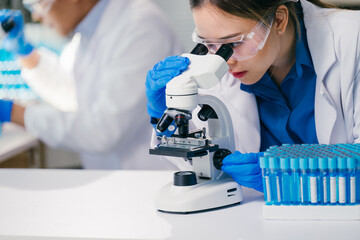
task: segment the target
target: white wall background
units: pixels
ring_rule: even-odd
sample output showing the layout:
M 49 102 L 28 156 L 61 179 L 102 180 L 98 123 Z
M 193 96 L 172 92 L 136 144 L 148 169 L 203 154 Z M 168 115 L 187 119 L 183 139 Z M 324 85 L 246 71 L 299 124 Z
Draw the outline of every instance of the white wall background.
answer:
M 191 51 L 195 44 L 191 40 L 191 35 L 195 27 L 193 22 L 192 15 L 189 4 L 189 0 L 153 0 L 154 4 L 155 3 L 163 10 L 175 32 L 179 38 L 182 42 L 186 51 L 186 52 Z

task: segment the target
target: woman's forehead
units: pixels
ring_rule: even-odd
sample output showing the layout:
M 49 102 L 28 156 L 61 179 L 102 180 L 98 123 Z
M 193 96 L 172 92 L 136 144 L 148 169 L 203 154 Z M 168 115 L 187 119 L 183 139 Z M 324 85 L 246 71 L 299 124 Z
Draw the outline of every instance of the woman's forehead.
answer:
M 244 34 L 249 32 L 256 23 L 257 21 L 253 19 L 241 17 L 236 16 L 225 12 L 216 7 L 209 4 L 206 5 L 192 10 L 193 14 L 194 21 L 196 26 L 198 35 L 203 38 L 212 39 L 216 39 L 229 37 L 243 33 Z

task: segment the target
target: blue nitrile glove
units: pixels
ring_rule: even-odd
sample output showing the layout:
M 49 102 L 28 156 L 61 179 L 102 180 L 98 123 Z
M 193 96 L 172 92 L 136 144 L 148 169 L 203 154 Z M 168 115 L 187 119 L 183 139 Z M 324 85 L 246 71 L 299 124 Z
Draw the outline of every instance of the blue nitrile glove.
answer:
M 147 111 L 150 116 L 156 118 L 161 118 L 161 117 L 166 109 L 165 92 L 166 84 L 175 77 L 179 75 L 185 70 L 186 70 L 190 62 L 188 58 L 180 56 L 172 56 L 166 58 L 155 65 L 152 70 L 148 70 L 145 86 L 146 84 L 147 107 Z
M 12 107 L 13 103 L 12 101 L 4 100 L 0 100 L 0 123 L 3 122 L 9 122 L 11 118 Z
M 27 41 L 24 34 L 24 21 L 23 16 L 20 10 L 15 10 L 4 9 L 0 10 L 0 23 L 2 23 L 11 19 L 15 22 L 15 26 L 14 26 L 3 40 L 2 43 L 2 47 L 6 50 L 14 54 L 25 56 L 31 53 L 34 49 L 32 45 L 28 42 Z
M 257 153 L 249 153 L 243 154 L 238 151 L 224 158 L 222 164 L 223 162 L 222 171 L 228 174 L 238 183 L 243 186 L 254 189 L 263 193 L 262 172 L 259 163 L 259 158 L 265 154 L 263 152 Z

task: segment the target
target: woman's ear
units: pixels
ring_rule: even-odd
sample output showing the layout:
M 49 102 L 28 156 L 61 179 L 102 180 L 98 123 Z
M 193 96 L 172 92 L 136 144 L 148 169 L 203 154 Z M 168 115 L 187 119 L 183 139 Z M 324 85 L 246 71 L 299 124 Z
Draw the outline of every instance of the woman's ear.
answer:
M 289 17 L 289 12 L 288 8 L 284 5 L 280 5 L 277 9 L 275 15 L 275 19 L 274 23 L 278 34 L 283 35 L 287 29 Z

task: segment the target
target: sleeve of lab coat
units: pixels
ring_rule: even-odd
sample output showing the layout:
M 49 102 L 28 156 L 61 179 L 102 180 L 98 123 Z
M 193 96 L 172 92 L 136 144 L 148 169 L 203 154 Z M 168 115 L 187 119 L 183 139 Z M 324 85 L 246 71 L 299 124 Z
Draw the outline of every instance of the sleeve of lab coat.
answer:
M 115 37 L 119 39 L 114 46 L 101 50 L 110 52 L 109 59 L 105 59 L 106 63 L 103 68 L 99 79 L 101 86 L 91 98 L 97 101 L 86 109 L 80 108 L 75 112 L 63 112 L 46 105 L 27 107 L 25 114 L 25 126 L 28 131 L 41 139 L 50 146 L 68 149 L 80 152 L 101 152 L 113 149 L 120 138 L 126 138 L 133 128 L 138 128 L 145 121 L 147 125 L 149 120 L 146 111 L 145 82 L 146 72 L 158 61 L 169 55 L 174 43 L 171 38 L 167 39 L 161 27 L 150 23 L 142 22 L 129 28 L 127 32 L 123 32 L 120 36 L 127 36 L 126 41 L 118 36 L 102 36 L 106 38 Z
M 40 59 L 38 65 L 32 69 L 22 69 L 22 76 L 30 87 L 34 90 L 39 97 L 50 105 L 62 111 L 75 111 L 77 107 L 77 102 L 75 84 L 73 75 L 70 70 L 65 67 L 61 62 L 58 56 L 54 53 L 41 47 L 38 51 L 40 55 Z
M 353 131 L 354 143 L 360 143 L 360 34 L 358 31 L 357 36 L 357 47 L 353 49 L 351 48 L 350 48 L 352 51 L 355 50 L 355 60 L 351 63 L 355 65 L 354 70 L 354 77 L 355 75 L 353 82 L 353 94 L 352 92 L 353 100 L 353 118 L 354 126 Z

